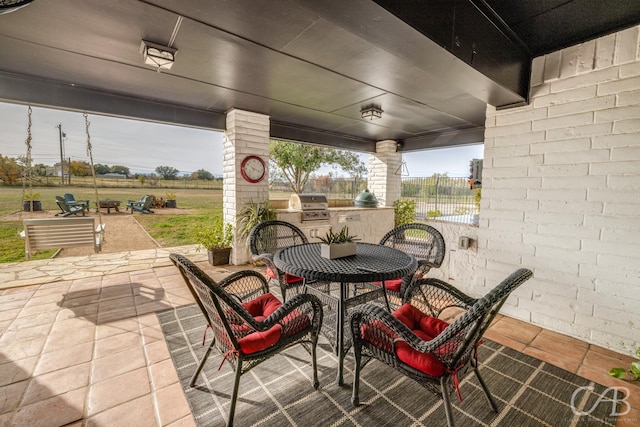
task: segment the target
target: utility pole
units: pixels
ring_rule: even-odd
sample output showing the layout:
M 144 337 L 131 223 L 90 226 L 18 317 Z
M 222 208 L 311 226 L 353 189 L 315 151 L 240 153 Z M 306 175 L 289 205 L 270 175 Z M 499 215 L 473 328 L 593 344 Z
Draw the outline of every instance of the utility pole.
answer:
M 60 156 L 61 164 L 61 184 L 63 187 L 65 183 L 64 178 L 64 162 L 63 141 L 63 133 L 61 128 L 61 124 L 60 123 L 57 127 L 59 131 Z

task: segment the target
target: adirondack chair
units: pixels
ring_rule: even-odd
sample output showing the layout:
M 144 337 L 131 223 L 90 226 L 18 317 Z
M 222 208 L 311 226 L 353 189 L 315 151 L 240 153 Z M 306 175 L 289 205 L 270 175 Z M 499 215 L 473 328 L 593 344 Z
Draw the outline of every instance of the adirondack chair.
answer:
M 90 204 L 89 200 L 76 200 L 73 194 L 69 193 L 65 193 L 64 198 L 69 207 L 80 206 L 84 206 L 88 211 L 89 207 L 89 203 Z
M 86 207 L 83 205 L 70 206 L 63 197 L 59 196 L 55 196 L 56 198 L 56 203 L 61 211 L 54 216 L 58 216 L 61 215 L 65 217 L 72 215 L 83 214 L 81 215 L 85 217 Z
M 150 195 L 145 195 L 138 201 L 128 200 L 126 210 L 131 209 L 132 215 L 136 211 L 144 214 L 147 213 L 154 213 L 154 211 L 150 209 L 153 203 L 153 197 Z

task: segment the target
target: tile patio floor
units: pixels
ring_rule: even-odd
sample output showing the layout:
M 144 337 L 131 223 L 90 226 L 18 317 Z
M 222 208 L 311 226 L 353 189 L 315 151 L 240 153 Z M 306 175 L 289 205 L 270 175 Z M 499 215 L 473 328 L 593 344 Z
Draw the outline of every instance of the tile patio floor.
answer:
M 169 249 L 41 261 L 4 265 L 0 278 L 0 426 L 195 426 L 156 318 L 156 311 L 193 302 L 191 296 L 176 268 L 168 260 Z M 627 427 L 640 425 L 640 385 L 633 385 L 608 377 L 607 372 L 611 366 L 627 366 L 634 359 L 501 315 L 487 333 L 488 338 L 602 384 L 627 386 L 631 391 L 629 401 L 632 409 L 617 425 Z M 217 280 L 245 266 L 212 267 L 206 263 L 206 254 L 193 252 L 193 247 L 178 248 Z M 9 282 L 23 286 L 3 289 Z

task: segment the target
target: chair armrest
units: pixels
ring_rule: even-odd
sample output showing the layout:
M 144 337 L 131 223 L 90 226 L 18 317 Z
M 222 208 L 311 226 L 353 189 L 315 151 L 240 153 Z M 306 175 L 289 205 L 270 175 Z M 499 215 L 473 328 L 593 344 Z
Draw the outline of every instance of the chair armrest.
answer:
M 426 341 L 417 336 L 404 324 L 380 306 L 369 304 L 363 304 L 354 309 L 350 318 L 350 322 L 351 331 L 354 342 L 363 340 L 361 336 L 361 329 L 364 324 L 369 326 L 369 334 L 375 334 L 375 346 L 385 351 L 390 354 L 394 354 L 394 344 L 398 341 L 404 341 L 417 351 L 424 353 L 430 353 L 434 352 L 452 336 L 455 334 L 450 326 L 448 327 L 432 340 Z
M 467 310 L 479 300 L 467 295 L 455 287 L 441 280 L 433 278 L 423 278 L 408 285 L 406 292 L 403 298 L 403 303 L 408 302 L 413 300 L 413 304 L 434 317 L 438 317 L 444 309 L 452 307 L 458 307 Z
M 257 329 L 262 331 L 267 330 L 279 323 L 285 328 L 288 326 L 291 327 L 287 322 L 282 321 L 293 312 L 303 313 L 307 315 L 311 318 L 311 323 L 316 331 L 319 331 L 322 324 L 323 314 L 322 304 L 317 296 L 309 294 L 298 294 L 289 299 L 279 308 L 273 313 L 261 322 L 257 322 L 259 326 Z M 287 335 L 287 331 L 283 329 L 283 335 Z M 295 324 L 291 326 L 295 329 Z

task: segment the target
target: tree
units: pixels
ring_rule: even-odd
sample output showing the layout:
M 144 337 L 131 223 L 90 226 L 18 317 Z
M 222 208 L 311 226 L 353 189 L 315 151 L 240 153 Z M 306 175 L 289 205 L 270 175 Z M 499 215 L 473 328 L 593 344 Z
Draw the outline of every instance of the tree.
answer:
M 88 162 L 84 161 L 74 161 L 76 160 L 70 162 L 70 174 L 76 176 L 91 176 L 91 166 Z
M 111 172 L 111 170 L 109 166 L 104 164 L 95 164 L 94 166 L 94 170 L 97 176 L 98 175 L 103 175 Z
M 115 165 L 110 167 L 110 173 L 114 173 L 121 174 L 128 176 L 130 175 L 130 171 L 128 167 L 119 165 Z
M 192 173 L 190 178 L 196 180 L 213 180 L 213 174 L 203 169 L 200 169 Z
M 5 184 L 10 185 L 15 184 L 18 180 L 20 173 L 21 169 L 20 167 L 14 158 L 10 158 L 6 156 L 2 156 L 0 153 L 0 180 Z
M 298 193 L 304 192 L 304 188 L 312 173 L 325 165 L 339 166 L 344 170 L 351 173 L 355 176 L 361 177 L 366 172 L 366 167 L 357 154 L 347 151 L 279 140 L 272 140 L 270 144 L 270 159 L 273 164 L 282 174 L 293 192 Z
M 180 171 L 175 168 L 170 166 L 158 166 L 155 170 L 163 179 L 168 180 L 174 180 L 176 179 L 179 172 Z

